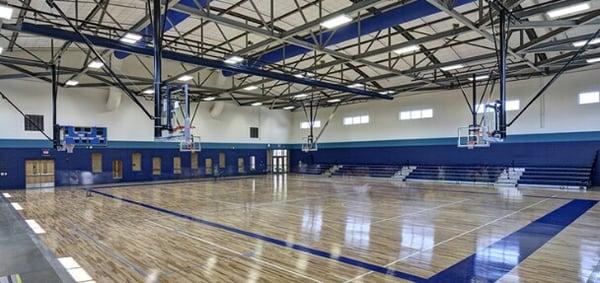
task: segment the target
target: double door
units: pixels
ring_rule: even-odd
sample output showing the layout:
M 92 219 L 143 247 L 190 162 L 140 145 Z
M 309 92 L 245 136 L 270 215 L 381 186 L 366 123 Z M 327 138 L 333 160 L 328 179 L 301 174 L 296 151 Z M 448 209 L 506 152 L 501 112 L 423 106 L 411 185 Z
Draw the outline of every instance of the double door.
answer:
M 55 184 L 55 165 L 54 160 L 46 159 L 41 160 L 26 160 L 25 163 L 26 188 L 34 188 L 53 187 Z

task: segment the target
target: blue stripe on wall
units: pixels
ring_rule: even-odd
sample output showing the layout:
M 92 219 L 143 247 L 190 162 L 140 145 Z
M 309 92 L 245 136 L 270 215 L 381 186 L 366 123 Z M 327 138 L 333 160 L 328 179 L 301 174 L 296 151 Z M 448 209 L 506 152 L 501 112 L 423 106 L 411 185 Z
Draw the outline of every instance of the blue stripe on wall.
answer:
M 431 282 L 494 282 L 509 272 L 514 268 L 587 211 L 599 202 L 592 200 L 573 200 L 559 208 L 529 224 L 524 227 L 461 261 L 447 269 L 435 275 L 428 280 Z
M 333 142 L 319 143 L 319 149 L 338 148 L 382 147 L 415 146 L 440 145 L 457 145 L 457 137 L 447 137 L 445 138 L 404 139 L 394 140 L 364 141 L 346 142 Z M 589 132 L 552 133 L 533 134 L 511 135 L 508 136 L 504 143 L 524 143 L 547 142 L 585 141 L 600 141 L 600 131 L 591 131 Z M 288 148 L 301 149 L 301 144 L 291 144 Z
M 128 148 L 151 149 L 179 149 L 179 142 L 163 142 L 141 141 L 109 141 L 108 146 L 98 147 L 94 147 L 97 148 L 122 149 Z M 211 149 L 269 149 L 286 148 L 286 144 L 251 143 L 227 143 L 201 142 L 202 148 Z M 23 139 L 0 139 L 0 148 L 52 148 L 52 142 L 45 140 Z
M 288 248 L 307 253 L 317 256 L 333 260 L 375 272 L 391 275 L 399 278 L 417 282 L 424 282 L 425 279 L 414 275 L 391 269 L 381 266 L 342 256 L 335 256 L 328 252 L 274 238 L 264 235 L 243 230 L 230 226 L 206 220 L 149 204 L 121 197 L 99 191 L 98 190 L 90 189 L 91 192 L 107 197 L 120 200 L 124 202 L 136 205 L 153 210 L 164 213 L 198 223 L 229 232 L 264 241 L 281 247 Z

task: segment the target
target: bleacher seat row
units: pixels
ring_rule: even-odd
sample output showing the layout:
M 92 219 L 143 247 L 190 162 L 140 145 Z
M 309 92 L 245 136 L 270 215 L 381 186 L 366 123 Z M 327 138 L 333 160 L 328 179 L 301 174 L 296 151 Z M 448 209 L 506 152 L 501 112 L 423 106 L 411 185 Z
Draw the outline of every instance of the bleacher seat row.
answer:
M 492 184 L 497 182 L 501 174 L 506 170 L 512 170 L 508 167 L 498 166 L 484 166 L 478 165 L 464 166 L 452 165 L 454 166 L 419 165 L 412 169 L 405 180 L 422 181 L 428 180 L 437 181 L 446 181 L 464 183 L 487 183 Z M 592 165 L 588 167 L 520 167 L 521 173 L 515 185 L 540 186 L 562 187 L 575 188 L 587 188 L 591 186 Z M 330 169 L 333 176 L 360 176 L 390 178 L 394 176 L 404 167 L 400 165 L 358 165 L 354 164 L 338 165 L 334 168 L 332 164 L 314 164 L 310 165 L 303 165 L 292 169 L 293 173 L 321 175 Z

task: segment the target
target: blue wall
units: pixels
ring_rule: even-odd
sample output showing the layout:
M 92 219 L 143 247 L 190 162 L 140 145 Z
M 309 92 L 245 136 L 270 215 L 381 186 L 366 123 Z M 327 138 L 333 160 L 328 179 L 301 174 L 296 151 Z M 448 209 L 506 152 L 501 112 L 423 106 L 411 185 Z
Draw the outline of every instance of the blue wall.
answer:
M 493 144 L 487 148 L 480 148 L 471 150 L 456 147 L 456 138 L 376 141 L 368 142 L 324 143 L 319 145 L 319 151 L 310 153 L 303 153 L 297 145 L 293 145 L 290 155 L 290 166 L 296 166 L 300 160 L 304 163 L 357 164 L 378 164 L 451 165 L 548 166 L 591 166 L 600 147 L 600 132 L 586 132 L 584 133 L 546 134 L 536 135 L 521 135 L 509 136 L 505 142 Z M 597 163 L 592 181 L 596 185 L 600 185 L 600 169 Z
M 213 161 L 213 167 L 219 163 L 219 153 L 223 151 L 226 155 L 226 168 L 220 170 L 224 175 L 231 176 L 239 175 L 238 170 L 238 158 L 244 158 L 245 175 L 252 174 L 263 174 L 267 172 L 267 149 L 284 148 L 284 145 L 256 144 L 232 144 L 202 143 L 203 148 L 198 154 L 198 170 L 191 170 L 191 154 L 187 152 L 180 152 L 176 143 L 130 142 L 110 142 L 108 147 L 84 148 L 76 148 L 73 154 L 53 150 L 48 142 L 37 140 L 0 140 L 0 172 L 6 172 L 7 176 L 0 176 L 0 189 L 18 189 L 25 188 L 25 160 L 51 159 L 55 161 L 56 176 L 55 180 L 56 186 L 74 185 L 81 184 L 84 178 L 82 172 L 92 172 L 92 153 L 102 153 L 102 169 L 103 173 L 93 174 L 93 184 L 99 184 L 104 183 L 167 180 L 200 177 L 213 177 L 205 175 L 205 159 L 210 157 Z M 121 160 L 123 164 L 123 179 L 113 180 L 112 173 L 112 160 Z M 132 169 L 132 155 L 135 151 L 142 154 L 142 171 L 135 173 Z M 162 157 L 162 172 L 160 176 L 152 175 L 152 157 Z M 181 157 L 182 174 L 173 174 L 173 158 L 177 156 Z M 255 156 L 255 170 L 250 170 L 250 156 Z

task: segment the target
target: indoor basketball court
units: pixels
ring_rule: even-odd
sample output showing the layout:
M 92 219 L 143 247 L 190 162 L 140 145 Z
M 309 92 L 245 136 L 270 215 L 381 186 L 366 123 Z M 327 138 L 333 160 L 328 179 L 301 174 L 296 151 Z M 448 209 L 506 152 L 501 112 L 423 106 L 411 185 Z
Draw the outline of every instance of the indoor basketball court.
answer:
M 563 282 L 600 282 L 600 164 L 600 88 L 597 72 L 600 55 L 600 2 L 586 0 L 418 0 L 412 1 L 352 0 L 259 0 L 102 0 L 84 1 L 0 0 L 0 282 Z

